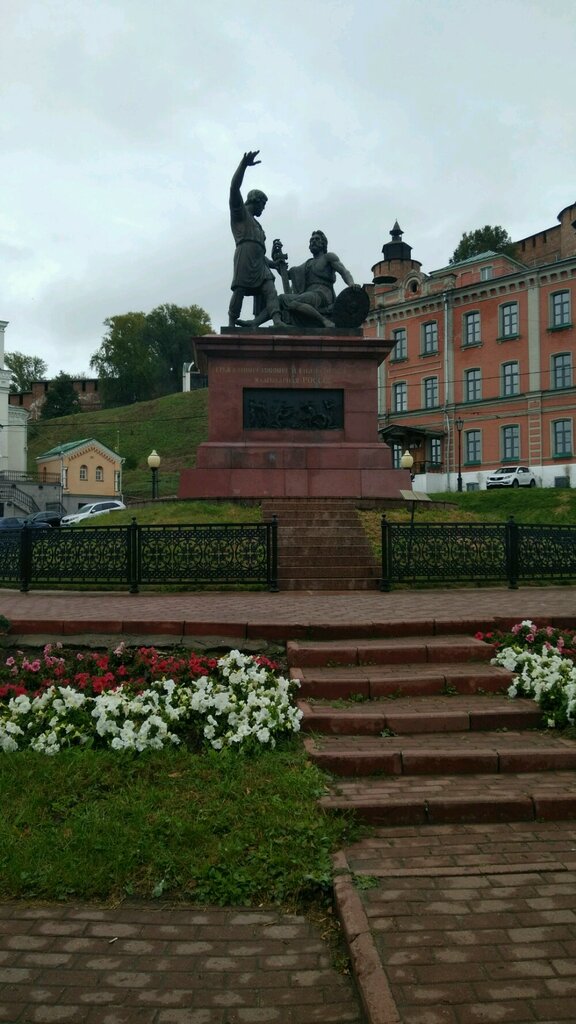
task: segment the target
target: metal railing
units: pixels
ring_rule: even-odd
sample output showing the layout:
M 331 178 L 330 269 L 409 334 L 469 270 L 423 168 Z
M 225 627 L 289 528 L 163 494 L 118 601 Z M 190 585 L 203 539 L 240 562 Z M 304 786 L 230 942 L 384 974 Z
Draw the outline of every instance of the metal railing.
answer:
M 185 585 L 194 586 L 216 584 L 263 585 L 273 592 L 277 590 L 277 522 L 275 518 L 269 523 L 166 525 L 139 526 L 134 519 L 129 526 L 100 526 L 36 529 L 28 527 L 0 533 L 0 582 L 17 584 L 24 593 L 34 585 L 127 586 L 131 593 L 137 593 L 140 585 Z
M 506 524 L 404 524 L 390 523 L 382 516 L 382 571 L 381 590 L 389 591 L 394 583 L 432 584 L 469 581 L 480 583 L 506 581 L 512 590 L 521 582 L 548 580 L 564 581 L 576 578 L 576 526 L 520 525 L 511 517 Z
M 17 487 L 15 483 L 10 484 L 0 481 L 0 501 L 10 502 L 19 508 L 31 513 L 39 511 L 39 506 L 33 497 L 26 492 Z

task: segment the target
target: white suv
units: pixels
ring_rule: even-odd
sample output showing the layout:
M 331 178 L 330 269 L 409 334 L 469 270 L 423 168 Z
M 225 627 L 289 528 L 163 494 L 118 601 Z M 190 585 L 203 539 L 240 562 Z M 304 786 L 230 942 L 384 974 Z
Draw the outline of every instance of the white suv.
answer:
M 499 487 L 517 487 L 522 486 L 535 487 L 537 483 L 535 474 L 526 466 L 510 466 L 500 468 L 486 478 L 486 485 L 487 489 Z
M 126 508 L 125 504 L 121 501 L 117 500 L 105 500 L 97 502 L 90 503 L 81 507 L 78 512 L 67 515 L 62 518 L 60 525 L 65 526 L 77 523 L 88 518 L 117 510 L 122 510 Z

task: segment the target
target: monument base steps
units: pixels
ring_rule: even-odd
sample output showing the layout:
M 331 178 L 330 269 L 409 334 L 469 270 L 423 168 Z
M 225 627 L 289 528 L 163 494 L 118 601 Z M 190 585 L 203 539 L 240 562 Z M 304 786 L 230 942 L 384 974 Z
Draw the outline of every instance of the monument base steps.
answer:
M 379 566 L 357 515 L 353 501 L 337 499 L 317 500 L 295 499 L 291 500 L 267 499 L 262 503 L 262 518 L 266 520 L 276 516 L 278 523 L 278 585 L 280 590 L 376 590 L 379 586 Z

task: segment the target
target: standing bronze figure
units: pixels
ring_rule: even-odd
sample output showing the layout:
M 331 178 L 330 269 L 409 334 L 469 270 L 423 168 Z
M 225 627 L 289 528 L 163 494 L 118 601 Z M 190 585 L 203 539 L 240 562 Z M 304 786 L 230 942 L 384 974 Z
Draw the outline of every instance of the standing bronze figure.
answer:
M 263 212 L 267 202 L 267 196 L 259 190 L 250 190 L 245 203 L 240 192 L 246 168 L 261 163 L 256 158 L 259 151 L 246 152 L 232 178 L 230 189 L 230 206 L 231 228 L 236 243 L 233 279 L 231 286 L 233 293 L 229 308 L 229 325 L 256 326 L 271 319 L 275 325 L 281 323 L 279 300 L 272 271 L 275 264 L 266 257 L 265 233 L 257 219 Z M 254 324 L 239 320 L 244 296 L 254 296 Z

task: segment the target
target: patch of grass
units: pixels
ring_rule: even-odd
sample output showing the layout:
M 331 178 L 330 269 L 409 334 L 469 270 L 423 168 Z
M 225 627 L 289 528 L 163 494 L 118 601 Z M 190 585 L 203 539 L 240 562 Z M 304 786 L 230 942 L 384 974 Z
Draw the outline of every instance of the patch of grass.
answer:
M 289 905 L 319 897 L 330 889 L 332 851 L 359 834 L 350 818 L 323 813 L 315 803 L 325 788 L 325 776 L 307 760 L 300 744 L 249 758 L 229 751 L 196 755 L 180 750 L 153 752 L 138 756 L 74 749 L 50 758 L 29 752 L 3 756 L 0 762 L 0 899 L 104 899 L 165 897 L 224 905 L 273 903 Z
M 82 521 L 79 525 L 129 525 L 134 517 L 139 525 L 156 525 L 177 524 L 262 522 L 260 505 L 227 501 L 187 501 L 171 501 L 145 504 L 122 511 L 111 513 L 95 521 Z
M 416 526 L 422 523 L 505 523 L 512 515 L 518 524 L 551 525 L 573 525 L 576 520 L 576 490 L 547 488 L 503 488 L 498 490 L 439 494 L 431 495 L 431 501 L 415 504 L 413 520 Z M 381 558 L 381 530 L 382 510 L 361 510 L 357 512 L 377 559 Z M 402 506 L 385 509 L 386 520 L 392 523 L 409 523 L 412 518 L 412 508 L 410 502 Z

